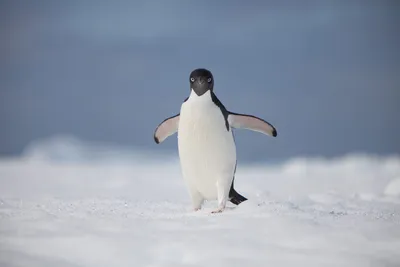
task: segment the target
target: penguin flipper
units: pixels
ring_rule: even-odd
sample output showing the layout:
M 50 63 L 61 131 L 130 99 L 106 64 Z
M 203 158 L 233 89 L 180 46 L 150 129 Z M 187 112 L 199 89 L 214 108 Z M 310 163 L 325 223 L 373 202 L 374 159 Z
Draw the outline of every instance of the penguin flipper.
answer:
M 180 114 L 177 114 L 162 121 L 157 127 L 154 133 L 154 141 L 158 144 L 162 142 L 167 138 L 173 134 L 177 132 L 179 123 Z
M 245 129 L 246 129 L 262 133 L 271 136 L 275 137 L 277 136 L 277 132 L 273 125 L 262 119 L 252 115 L 233 113 L 234 112 L 229 112 L 228 119 L 227 119 L 229 124 L 232 128 Z

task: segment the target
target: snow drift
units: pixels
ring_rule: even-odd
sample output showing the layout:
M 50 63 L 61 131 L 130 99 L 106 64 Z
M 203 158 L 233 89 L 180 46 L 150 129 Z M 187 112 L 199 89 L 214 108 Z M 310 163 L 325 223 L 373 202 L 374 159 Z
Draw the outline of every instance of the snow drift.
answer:
M 176 155 L 155 155 L 96 144 L 88 144 L 72 138 L 58 137 L 37 142 L 28 147 L 21 158 L 4 158 L 0 160 L 0 266 L 252 266 L 306 266 L 398 266 L 400 262 L 400 182 L 400 160 L 399 156 L 379 157 L 367 155 L 351 155 L 331 160 L 300 158 L 277 164 L 238 165 L 235 183 L 237 190 L 250 199 L 239 206 L 230 205 L 223 214 L 209 214 L 216 202 L 207 202 L 200 212 L 191 212 L 190 201 L 183 183 Z

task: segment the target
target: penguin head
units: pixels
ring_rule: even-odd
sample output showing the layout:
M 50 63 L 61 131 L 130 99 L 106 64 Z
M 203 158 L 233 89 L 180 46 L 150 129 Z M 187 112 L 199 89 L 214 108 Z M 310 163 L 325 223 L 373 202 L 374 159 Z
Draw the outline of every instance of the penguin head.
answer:
M 213 75 L 212 74 L 209 70 L 205 69 L 196 69 L 191 72 L 189 80 L 190 84 L 190 88 L 199 96 L 200 96 L 207 92 L 208 90 L 213 91 L 214 81 Z

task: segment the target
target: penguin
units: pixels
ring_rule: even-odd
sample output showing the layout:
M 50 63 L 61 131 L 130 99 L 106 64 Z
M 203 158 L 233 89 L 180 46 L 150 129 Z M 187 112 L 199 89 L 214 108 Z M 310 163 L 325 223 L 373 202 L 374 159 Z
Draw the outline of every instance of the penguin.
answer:
M 197 211 L 201 209 L 204 200 L 217 200 L 218 206 L 212 213 L 219 213 L 224 211 L 228 200 L 237 206 L 248 199 L 234 190 L 234 182 L 237 163 L 236 147 L 233 133 L 233 129 L 246 129 L 258 132 L 273 137 L 277 137 L 277 131 L 272 124 L 256 116 L 231 112 L 223 105 L 214 92 L 214 77 L 210 71 L 203 68 L 192 70 L 189 77 L 190 90 L 189 95 L 183 102 L 179 113 L 164 120 L 157 126 L 154 132 L 154 140 L 157 144 L 161 143 L 170 136 L 177 133 L 178 143 L 178 149 L 182 175 L 191 199 L 193 210 Z

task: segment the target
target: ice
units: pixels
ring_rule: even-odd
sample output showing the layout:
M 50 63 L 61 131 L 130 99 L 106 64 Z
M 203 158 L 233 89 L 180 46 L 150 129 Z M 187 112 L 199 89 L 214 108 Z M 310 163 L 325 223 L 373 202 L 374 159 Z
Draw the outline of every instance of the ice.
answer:
M 0 266 L 180 266 L 400 266 L 400 156 L 380 157 L 369 155 L 351 155 L 335 159 L 309 158 L 292 159 L 278 164 L 245 165 L 239 161 L 235 183 L 236 190 L 250 199 L 238 206 L 232 204 L 221 214 L 210 214 L 216 206 L 215 202 L 207 202 L 201 211 L 192 212 L 189 198 L 181 176 L 178 158 L 171 155 L 155 155 L 123 149 L 85 143 L 74 139 L 57 137 L 30 145 L 22 157 L 0 159 Z
M 398 179 L 394 179 L 386 186 L 384 194 L 390 196 L 395 196 L 400 197 L 400 178 L 396 178 Z

